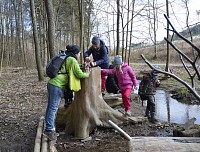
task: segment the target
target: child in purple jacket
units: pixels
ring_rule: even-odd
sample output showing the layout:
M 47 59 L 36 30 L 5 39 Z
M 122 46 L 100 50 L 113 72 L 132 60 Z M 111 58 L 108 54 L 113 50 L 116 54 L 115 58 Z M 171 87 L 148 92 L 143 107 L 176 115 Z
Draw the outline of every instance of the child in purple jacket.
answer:
M 114 69 L 102 69 L 102 73 L 105 74 L 115 74 L 117 76 L 118 80 L 118 85 L 121 91 L 122 95 L 123 104 L 125 109 L 125 115 L 127 116 L 131 116 L 130 96 L 133 86 L 137 89 L 137 81 L 136 76 L 134 72 L 130 66 L 128 66 L 128 64 L 122 61 L 122 57 L 118 55 L 114 58 L 113 65 L 114 63 Z

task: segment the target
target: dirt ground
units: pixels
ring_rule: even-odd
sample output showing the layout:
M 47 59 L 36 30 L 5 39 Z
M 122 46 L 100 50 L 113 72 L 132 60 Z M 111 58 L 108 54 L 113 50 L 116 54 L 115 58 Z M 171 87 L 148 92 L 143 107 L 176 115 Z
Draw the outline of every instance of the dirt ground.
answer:
M 39 118 L 44 115 L 45 109 L 46 109 L 47 97 L 46 83 L 48 79 L 47 77 L 44 82 L 38 82 L 37 76 L 37 72 L 33 70 L 26 71 L 21 69 L 11 69 L 7 68 L 3 70 L 2 75 L 0 79 L 0 107 L 1 111 L 0 120 L 0 130 L 1 134 L 0 139 L 0 152 L 9 151 L 22 151 L 29 152 L 33 151 L 36 132 Z M 89 151 L 100 151 L 108 151 L 119 152 L 128 151 L 127 140 L 116 131 L 114 129 L 96 128 L 91 135 L 91 140 L 86 142 L 82 142 L 78 140 L 74 140 L 72 136 L 66 136 L 61 131 L 56 145 L 58 152 L 64 152 L 71 151 L 76 152 L 80 151 L 84 152 Z M 137 136 L 172 136 L 173 124 L 168 124 L 164 122 L 160 122 L 159 124 L 153 124 L 148 122 L 134 125 L 132 124 L 124 124 L 119 126 L 132 137 Z M 134 99 L 131 104 L 132 106 L 132 116 L 144 116 L 145 106 L 142 106 L 140 101 Z M 63 100 L 60 105 L 63 106 Z M 118 107 L 118 109 L 123 109 L 122 107 Z

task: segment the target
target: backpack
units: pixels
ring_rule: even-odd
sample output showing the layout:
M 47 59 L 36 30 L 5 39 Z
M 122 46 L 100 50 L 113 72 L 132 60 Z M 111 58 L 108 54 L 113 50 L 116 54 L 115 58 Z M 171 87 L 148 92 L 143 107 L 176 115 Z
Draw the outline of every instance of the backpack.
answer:
M 154 95 L 156 91 L 155 80 L 152 79 L 152 74 L 149 74 L 148 78 L 149 76 L 149 81 L 144 81 L 143 79 L 139 85 L 139 94 L 142 93 L 141 95 Z
M 60 50 L 58 54 L 51 59 L 48 63 L 46 67 L 46 73 L 48 77 L 53 78 L 57 76 L 62 65 L 66 59 L 69 55 L 66 55 L 65 51 Z

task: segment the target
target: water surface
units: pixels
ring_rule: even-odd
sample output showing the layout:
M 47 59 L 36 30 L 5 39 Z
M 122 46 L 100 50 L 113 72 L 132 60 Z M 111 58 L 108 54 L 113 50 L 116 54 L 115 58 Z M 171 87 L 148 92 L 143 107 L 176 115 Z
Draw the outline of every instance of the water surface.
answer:
M 194 117 L 198 120 L 195 121 L 195 124 L 199 124 L 200 126 L 200 105 L 190 105 L 178 102 L 178 101 L 172 98 L 171 98 L 170 94 L 162 90 L 157 90 L 155 97 L 156 101 L 156 116 L 159 120 L 164 121 L 166 121 L 170 123 L 174 123 L 183 124 L 189 120 L 190 119 Z

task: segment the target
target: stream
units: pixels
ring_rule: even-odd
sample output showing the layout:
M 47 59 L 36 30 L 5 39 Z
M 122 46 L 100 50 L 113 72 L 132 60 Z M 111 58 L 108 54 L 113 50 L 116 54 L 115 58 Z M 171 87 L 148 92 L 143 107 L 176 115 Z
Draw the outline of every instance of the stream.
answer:
M 171 97 L 171 95 L 163 90 L 157 90 L 156 93 L 155 97 L 156 107 L 156 118 L 161 121 L 165 121 L 169 123 L 174 123 L 183 124 L 187 122 L 190 119 L 194 117 L 196 118 L 195 124 L 196 124 L 200 125 L 200 105 L 190 105 L 179 102 Z

